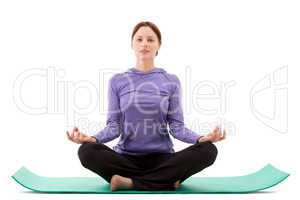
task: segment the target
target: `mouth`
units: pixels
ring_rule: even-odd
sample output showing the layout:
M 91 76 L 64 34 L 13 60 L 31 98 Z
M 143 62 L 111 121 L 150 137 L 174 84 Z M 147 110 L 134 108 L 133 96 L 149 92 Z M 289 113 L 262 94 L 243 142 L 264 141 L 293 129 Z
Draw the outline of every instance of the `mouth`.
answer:
M 139 52 L 143 53 L 147 53 L 151 51 L 147 50 L 142 50 Z

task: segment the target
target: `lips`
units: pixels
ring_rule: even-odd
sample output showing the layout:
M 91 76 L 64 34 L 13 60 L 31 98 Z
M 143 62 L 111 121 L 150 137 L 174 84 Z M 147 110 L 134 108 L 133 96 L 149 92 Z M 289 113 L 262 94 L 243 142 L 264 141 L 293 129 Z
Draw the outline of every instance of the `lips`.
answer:
M 151 51 L 147 50 L 142 50 L 139 52 L 143 53 L 147 53 Z

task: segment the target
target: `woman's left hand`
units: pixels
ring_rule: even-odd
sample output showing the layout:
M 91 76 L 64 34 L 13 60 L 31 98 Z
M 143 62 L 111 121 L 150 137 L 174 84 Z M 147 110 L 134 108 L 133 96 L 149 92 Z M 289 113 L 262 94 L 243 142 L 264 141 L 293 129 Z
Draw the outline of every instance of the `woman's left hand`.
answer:
M 216 127 L 213 131 L 213 132 L 208 134 L 204 136 L 199 138 L 198 141 L 201 142 L 209 141 L 213 142 L 217 142 L 225 139 L 226 135 L 226 131 L 224 130 L 222 135 L 221 131 L 219 127 Z

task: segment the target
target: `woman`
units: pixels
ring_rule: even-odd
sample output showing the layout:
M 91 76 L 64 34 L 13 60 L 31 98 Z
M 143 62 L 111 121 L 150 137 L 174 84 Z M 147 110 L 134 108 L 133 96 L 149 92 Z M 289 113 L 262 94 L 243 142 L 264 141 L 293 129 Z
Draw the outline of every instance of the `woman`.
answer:
M 221 133 L 220 129 L 216 127 L 213 132 L 206 135 L 199 135 L 185 127 L 181 103 L 181 85 L 177 76 L 168 73 L 162 68 L 155 67 L 154 60 L 161 45 L 161 34 L 156 25 L 150 22 L 140 22 L 134 28 L 131 39 L 131 44 L 136 56 L 136 66 L 123 73 L 115 74 L 109 81 L 108 95 L 109 99 L 108 113 L 106 127 L 92 137 L 82 133 L 75 127 L 70 134 L 67 130 L 67 135 L 70 140 L 81 145 L 78 151 L 79 158 L 83 166 L 99 175 L 109 183 L 112 191 L 120 189 L 155 190 L 172 190 L 178 188 L 183 181 L 194 174 L 213 164 L 217 155 L 217 147 L 212 143 L 225 139 L 225 132 Z M 178 152 L 174 152 L 173 145 L 169 133 L 175 138 L 192 145 Z M 103 144 L 121 136 L 118 144 L 112 149 Z

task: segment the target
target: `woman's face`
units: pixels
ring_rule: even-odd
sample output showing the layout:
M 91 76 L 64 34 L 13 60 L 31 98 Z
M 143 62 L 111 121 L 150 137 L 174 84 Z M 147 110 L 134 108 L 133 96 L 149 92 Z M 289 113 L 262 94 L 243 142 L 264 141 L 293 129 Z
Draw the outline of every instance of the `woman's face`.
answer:
M 156 53 L 160 47 L 160 45 L 157 36 L 153 30 L 149 27 L 145 26 L 141 26 L 135 34 L 132 41 L 132 48 L 135 52 L 136 57 L 140 60 L 143 60 L 154 59 L 156 55 Z

